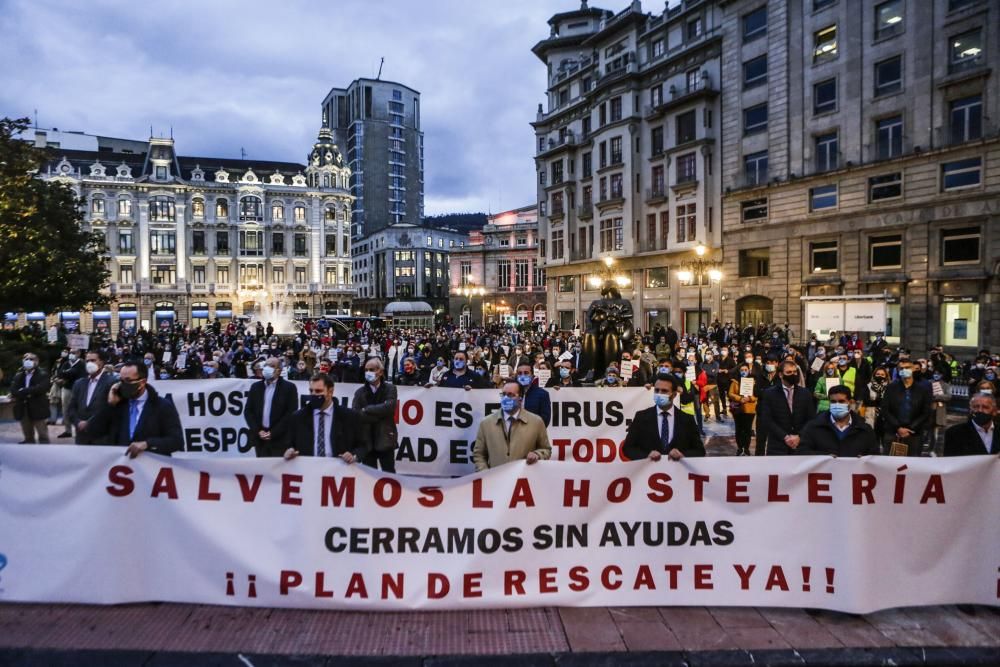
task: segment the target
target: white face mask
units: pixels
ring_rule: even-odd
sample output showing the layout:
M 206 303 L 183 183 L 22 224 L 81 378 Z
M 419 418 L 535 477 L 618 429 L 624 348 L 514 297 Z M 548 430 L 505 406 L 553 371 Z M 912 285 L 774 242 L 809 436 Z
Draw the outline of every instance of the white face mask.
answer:
M 97 373 L 99 369 L 98 365 L 92 361 L 87 362 L 85 367 L 88 374 L 93 375 Z
M 266 380 L 269 380 L 273 378 L 275 373 L 275 369 L 271 366 L 264 366 L 261 370 L 262 377 Z

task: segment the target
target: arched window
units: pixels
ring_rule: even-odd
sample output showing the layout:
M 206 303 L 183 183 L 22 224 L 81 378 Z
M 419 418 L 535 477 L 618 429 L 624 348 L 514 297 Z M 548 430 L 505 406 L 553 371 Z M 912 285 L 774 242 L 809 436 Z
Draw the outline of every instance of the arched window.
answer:
M 328 174 L 324 174 L 323 177 L 323 187 L 328 188 L 330 187 L 330 175 Z
M 172 197 L 164 196 L 154 196 L 149 198 L 148 202 L 149 206 L 149 220 L 155 222 L 171 222 L 175 221 L 175 202 Z
M 263 220 L 263 210 L 261 198 L 254 196 L 246 196 L 240 199 L 240 220 L 247 222 L 258 222 Z
M 216 218 L 228 218 L 229 213 L 228 204 L 228 199 L 221 198 L 216 200 Z
M 326 222 L 331 222 L 336 221 L 336 210 L 333 205 L 329 205 L 325 208 L 324 215 Z
M 337 315 L 338 306 L 337 302 L 333 301 L 328 301 L 324 303 L 324 313 L 328 315 Z
M 204 200 L 200 198 L 194 198 L 191 205 L 192 216 L 196 218 L 203 218 L 205 213 Z

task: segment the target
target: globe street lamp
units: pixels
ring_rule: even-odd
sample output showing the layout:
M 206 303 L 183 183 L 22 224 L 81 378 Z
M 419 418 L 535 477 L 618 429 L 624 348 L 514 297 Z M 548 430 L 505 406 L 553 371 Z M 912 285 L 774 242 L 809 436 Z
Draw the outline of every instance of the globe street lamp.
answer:
M 696 281 L 698 288 L 698 326 L 699 332 L 703 323 L 703 283 L 707 275 L 710 282 L 715 283 L 721 282 L 723 275 L 719 268 L 722 264 L 715 260 L 705 258 L 708 248 L 700 242 L 694 249 L 696 257 L 683 264 L 681 269 L 677 271 L 677 276 L 682 284 L 691 284 Z

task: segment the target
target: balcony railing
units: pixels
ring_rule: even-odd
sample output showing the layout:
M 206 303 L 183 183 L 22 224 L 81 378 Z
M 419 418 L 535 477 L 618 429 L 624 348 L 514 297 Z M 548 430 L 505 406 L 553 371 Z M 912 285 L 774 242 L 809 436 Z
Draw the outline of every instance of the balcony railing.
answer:
M 664 198 L 667 196 L 666 190 L 663 184 L 658 184 L 651 188 L 647 188 L 645 191 L 645 199 L 648 201 Z

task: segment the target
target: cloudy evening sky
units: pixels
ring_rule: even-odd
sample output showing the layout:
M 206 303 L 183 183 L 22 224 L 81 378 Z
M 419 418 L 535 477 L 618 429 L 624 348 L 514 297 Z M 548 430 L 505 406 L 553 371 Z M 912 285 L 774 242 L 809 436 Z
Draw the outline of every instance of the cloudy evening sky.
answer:
M 31 116 L 37 108 L 39 126 L 144 140 L 151 124 L 157 134 L 166 134 L 171 126 L 181 154 L 238 157 L 242 146 L 250 158 L 303 161 L 321 121 L 320 103 L 331 87 L 342 87 L 358 77 L 375 77 L 380 57 L 385 57 L 382 79 L 401 82 L 421 91 L 425 143 L 426 213 L 502 210 L 529 204 L 535 199 L 532 121 L 545 89 L 545 69 L 529 49 L 548 34 L 547 20 L 551 13 L 579 8 L 579 0 L 424 0 L 366 0 L 306 1 L 219 0 L 150 2 L 130 0 L 0 0 L 0 59 L 4 64 L 0 116 Z M 617 11 L 626 3 L 593 3 Z

